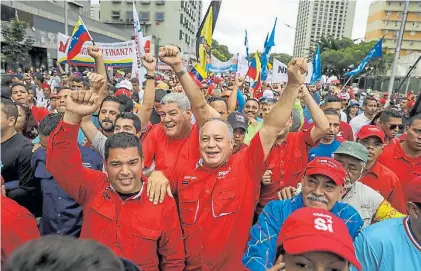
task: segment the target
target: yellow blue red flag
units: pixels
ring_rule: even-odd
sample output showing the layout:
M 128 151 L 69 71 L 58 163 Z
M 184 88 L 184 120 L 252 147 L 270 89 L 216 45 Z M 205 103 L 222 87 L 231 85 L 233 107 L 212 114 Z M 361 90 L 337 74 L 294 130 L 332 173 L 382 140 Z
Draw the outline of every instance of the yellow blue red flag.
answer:
M 70 40 L 69 46 L 67 52 L 67 61 L 69 64 L 71 60 L 80 53 L 81 50 L 83 45 L 86 41 L 92 40 L 92 38 L 83 22 L 81 18 L 79 17 L 78 21 L 77 21 L 72 33 Z

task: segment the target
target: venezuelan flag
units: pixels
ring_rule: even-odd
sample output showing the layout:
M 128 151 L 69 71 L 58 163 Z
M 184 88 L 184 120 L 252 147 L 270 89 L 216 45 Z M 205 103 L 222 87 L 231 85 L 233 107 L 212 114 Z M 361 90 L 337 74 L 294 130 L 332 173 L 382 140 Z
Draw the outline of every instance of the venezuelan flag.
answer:
M 261 70 L 261 64 L 258 52 L 256 52 L 252 61 L 249 67 L 248 71 L 246 75 L 254 81 L 256 81 L 257 80 Z
M 262 85 L 261 76 L 261 75 L 259 72 L 257 80 L 253 85 L 252 87 L 254 95 L 253 94 L 254 98 L 260 99 L 262 97 L 263 93 L 260 89 Z
M 83 44 L 87 41 L 92 40 L 92 39 L 88 31 L 81 18 L 79 17 L 78 21 L 77 21 L 72 33 L 71 38 L 67 52 L 67 58 L 68 64 L 75 57 L 79 54 L 82 48 Z
M 203 81 L 206 77 L 206 72 L 204 72 L 199 64 L 200 63 L 196 63 L 192 68 L 189 73 L 190 75 L 198 86 L 201 87 L 202 80 Z

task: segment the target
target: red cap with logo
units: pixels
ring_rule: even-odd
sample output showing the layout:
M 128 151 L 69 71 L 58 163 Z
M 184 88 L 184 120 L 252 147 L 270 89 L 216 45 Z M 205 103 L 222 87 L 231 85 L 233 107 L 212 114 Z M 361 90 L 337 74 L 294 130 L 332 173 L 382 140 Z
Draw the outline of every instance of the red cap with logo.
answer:
M 380 128 L 374 125 L 364 125 L 366 126 L 362 126 L 357 135 L 357 138 L 360 139 L 364 139 L 371 136 L 375 136 L 379 138 L 382 142 L 384 145 L 385 135 L 384 131 Z
M 342 186 L 345 182 L 346 172 L 342 165 L 334 159 L 326 157 L 317 157 L 311 161 L 307 166 L 305 174 L 306 176 L 313 175 L 317 174 L 324 175 L 330 178 L 338 185 Z
M 130 91 L 125 88 L 120 88 L 115 92 L 115 96 L 117 97 L 121 95 L 125 95 L 129 97 L 131 97 L 131 95 Z
M 419 176 L 410 181 L 410 182 L 407 187 L 407 200 L 411 202 L 414 202 L 421 203 L 421 176 Z
M 353 245 L 353 241 L 350 235 L 347 227 L 343 221 L 338 217 L 326 210 L 317 208 L 305 207 L 293 212 L 285 221 L 282 226 L 277 242 L 278 246 L 282 245 L 285 251 L 289 254 L 294 255 L 317 251 L 324 252 L 330 252 L 343 258 L 355 266 L 359 270 L 363 269 L 360 264 L 355 255 L 355 250 Z

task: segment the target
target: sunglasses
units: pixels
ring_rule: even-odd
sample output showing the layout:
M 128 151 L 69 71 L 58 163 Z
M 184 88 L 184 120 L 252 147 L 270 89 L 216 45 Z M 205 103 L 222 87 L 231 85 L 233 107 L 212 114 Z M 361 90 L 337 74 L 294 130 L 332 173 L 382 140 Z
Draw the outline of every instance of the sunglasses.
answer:
M 397 125 L 395 124 L 391 124 L 393 125 L 389 125 L 389 128 L 392 130 L 396 129 L 398 127 L 401 131 L 403 129 L 403 125 L 401 124 Z

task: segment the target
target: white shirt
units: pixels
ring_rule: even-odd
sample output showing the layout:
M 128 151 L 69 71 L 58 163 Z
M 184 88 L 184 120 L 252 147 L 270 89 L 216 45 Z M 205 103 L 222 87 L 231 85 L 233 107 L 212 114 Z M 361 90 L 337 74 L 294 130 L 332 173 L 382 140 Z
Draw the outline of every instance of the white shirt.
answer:
M 354 138 L 356 138 L 357 133 L 358 133 L 362 126 L 367 125 L 371 122 L 371 120 L 367 118 L 363 112 L 359 115 L 353 118 L 349 123 L 351 127 L 353 132 Z
M 345 112 L 341 111 L 341 116 L 340 114 L 341 120 L 341 121 L 346 122 L 347 122 L 347 116 Z
M 349 204 L 356 209 L 362 218 L 364 222 L 364 227 L 369 226 L 371 223 L 379 207 L 384 200 L 384 197 L 379 194 L 379 193 L 370 187 L 364 184 L 357 180 L 353 185 L 350 191 L 345 195 L 341 201 Z

